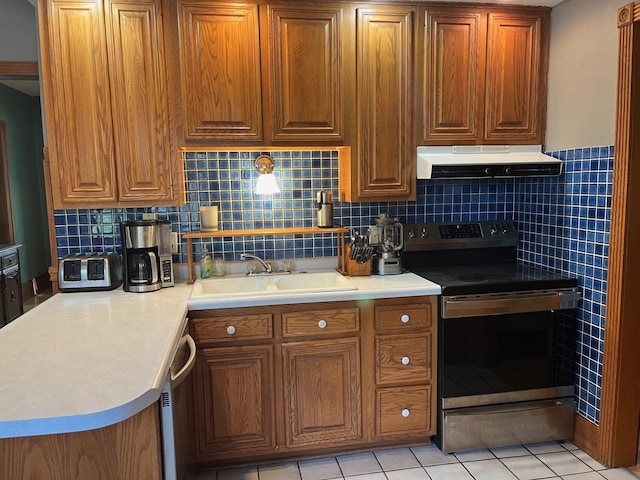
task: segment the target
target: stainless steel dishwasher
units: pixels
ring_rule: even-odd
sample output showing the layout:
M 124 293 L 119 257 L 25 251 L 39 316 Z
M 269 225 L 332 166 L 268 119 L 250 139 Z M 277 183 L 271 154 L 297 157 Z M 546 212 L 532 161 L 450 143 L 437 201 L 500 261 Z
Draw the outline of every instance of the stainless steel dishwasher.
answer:
M 189 375 L 195 363 L 196 357 L 196 346 L 194 340 L 189 334 L 185 334 L 180 340 L 172 363 L 163 385 L 160 401 L 164 480 L 181 480 L 189 478 L 193 464 L 193 433 L 192 416 L 190 410 L 193 404 L 191 400 L 191 381 Z

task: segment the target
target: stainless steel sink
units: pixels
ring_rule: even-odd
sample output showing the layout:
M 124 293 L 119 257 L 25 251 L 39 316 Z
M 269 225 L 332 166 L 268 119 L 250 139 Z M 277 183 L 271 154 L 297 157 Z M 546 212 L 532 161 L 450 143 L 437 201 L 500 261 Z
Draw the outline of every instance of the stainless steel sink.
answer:
M 244 275 L 238 276 L 228 276 L 219 278 L 197 279 L 190 298 L 216 297 L 221 296 L 227 297 L 268 295 L 281 294 L 291 294 L 336 291 L 353 290 L 358 289 L 348 278 L 343 276 L 337 271 L 326 271 L 295 272 L 290 274 L 279 274 L 248 276 Z

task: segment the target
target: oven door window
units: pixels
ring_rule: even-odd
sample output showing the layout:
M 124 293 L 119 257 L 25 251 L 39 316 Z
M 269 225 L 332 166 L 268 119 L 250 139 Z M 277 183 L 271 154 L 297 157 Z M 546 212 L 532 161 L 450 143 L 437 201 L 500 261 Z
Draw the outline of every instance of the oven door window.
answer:
M 574 340 L 570 326 L 571 316 L 548 311 L 541 312 L 448 319 L 441 320 L 440 364 L 442 396 L 446 398 L 463 396 L 491 394 L 523 390 L 573 385 Z

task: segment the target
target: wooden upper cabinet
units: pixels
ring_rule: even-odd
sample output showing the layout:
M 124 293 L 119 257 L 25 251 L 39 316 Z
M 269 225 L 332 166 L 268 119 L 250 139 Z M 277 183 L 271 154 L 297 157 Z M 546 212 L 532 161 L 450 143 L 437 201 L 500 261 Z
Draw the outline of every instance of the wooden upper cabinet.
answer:
M 344 141 L 343 94 L 343 84 L 342 63 L 345 58 L 342 36 L 343 22 L 343 9 L 340 5 L 319 3 L 314 5 L 298 6 L 264 5 L 261 11 L 264 71 L 269 73 L 265 76 L 265 122 L 273 142 L 330 142 L 338 145 Z
M 473 7 L 453 8 L 443 7 L 433 8 L 425 7 L 424 78 L 422 82 L 422 115 L 421 143 L 429 145 L 474 144 L 543 144 L 546 109 L 548 49 L 548 9 L 537 8 L 491 9 Z
M 415 12 L 412 8 L 378 6 L 369 8 L 358 8 L 356 14 L 357 144 L 347 171 L 342 170 L 342 182 L 351 180 L 351 185 L 341 185 L 348 201 L 415 199 L 415 150 L 412 132 L 413 120 L 413 57 Z
M 488 22 L 486 93 L 485 128 L 484 140 L 495 142 L 528 143 L 541 144 L 543 139 L 544 118 L 546 113 L 547 42 L 543 34 L 543 17 L 539 15 L 527 15 L 490 13 Z
M 172 167 L 171 162 L 164 51 L 162 28 L 158 21 L 160 14 L 159 1 L 110 2 L 110 9 L 106 12 L 107 42 L 110 65 L 111 99 L 114 113 L 115 154 L 119 197 L 120 201 L 151 200 L 171 200 L 173 195 L 172 188 Z
M 93 201 L 117 201 L 115 159 L 106 38 L 102 2 L 97 1 L 50 0 L 40 2 L 43 84 L 48 142 L 51 163 L 52 183 L 55 206 Z
M 179 47 L 181 86 L 181 103 L 183 135 L 185 140 L 234 141 L 263 141 L 262 117 L 262 103 L 258 6 L 250 3 L 226 3 L 207 0 L 178 0 Z
M 174 167 L 170 150 L 164 49 L 159 0 L 143 0 L 114 2 L 61 0 L 41 0 L 39 7 L 43 86 L 54 208 L 169 205 L 179 201 L 180 184 L 177 179 L 179 167 Z
M 425 70 L 423 114 L 424 121 L 423 138 L 443 142 L 456 142 L 465 141 L 473 143 L 482 138 L 482 124 L 485 52 L 484 45 L 486 36 L 485 32 L 486 26 L 485 15 L 470 11 L 453 11 L 449 9 L 444 11 L 435 10 L 427 12 L 425 24 L 426 28 Z

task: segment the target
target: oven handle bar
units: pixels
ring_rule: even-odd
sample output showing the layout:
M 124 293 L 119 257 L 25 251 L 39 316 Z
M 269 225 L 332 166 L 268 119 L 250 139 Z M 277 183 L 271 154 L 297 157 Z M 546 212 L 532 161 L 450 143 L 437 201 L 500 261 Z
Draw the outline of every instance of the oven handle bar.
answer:
M 580 288 L 573 288 L 530 291 L 457 296 L 442 296 L 442 319 L 522 313 L 569 309 L 577 308 L 582 297 Z

